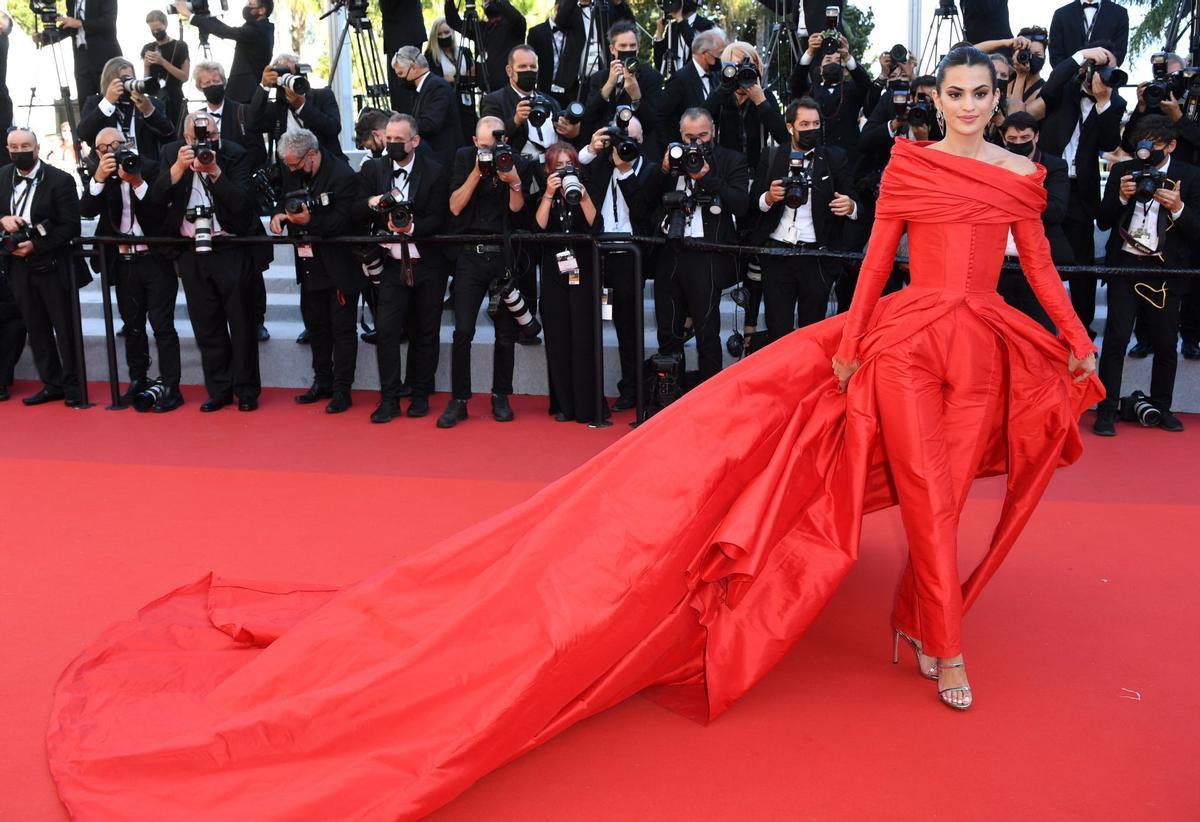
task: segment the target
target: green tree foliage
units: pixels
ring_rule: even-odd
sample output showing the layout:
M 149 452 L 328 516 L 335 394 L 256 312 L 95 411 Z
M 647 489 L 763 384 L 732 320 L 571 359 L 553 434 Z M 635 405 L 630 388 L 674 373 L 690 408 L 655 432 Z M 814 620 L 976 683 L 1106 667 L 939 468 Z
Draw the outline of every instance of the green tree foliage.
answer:
M 1183 36 L 1186 32 L 1187 12 L 1192 6 L 1192 0 L 1129 0 L 1130 5 L 1149 7 L 1144 18 L 1130 35 L 1130 53 L 1136 55 L 1148 49 L 1154 51 L 1162 50 L 1176 52 L 1181 48 L 1186 51 L 1188 44 Z M 1181 16 L 1185 25 L 1176 26 L 1172 38 L 1170 30 L 1172 21 Z

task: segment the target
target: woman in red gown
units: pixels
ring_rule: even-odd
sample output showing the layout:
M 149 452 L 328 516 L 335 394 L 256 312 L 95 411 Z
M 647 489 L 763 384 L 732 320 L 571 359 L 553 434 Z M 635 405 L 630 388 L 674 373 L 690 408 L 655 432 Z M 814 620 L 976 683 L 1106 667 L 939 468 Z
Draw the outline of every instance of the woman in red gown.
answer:
M 936 147 L 898 141 L 883 182 L 878 219 L 851 313 L 795 332 L 694 390 L 634 432 L 525 503 L 348 588 L 256 583 L 210 576 L 172 592 L 103 634 L 68 667 L 57 685 L 47 740 L 50 766 L 65 805 L 78 819 L 411 819 L 440 807 L 485 774 L 583 719 L 639 692 L 700 722 L 719 716 L 782 658 L 827 602 L 856 558 L 862 515 L 900 501 L 912 556 L 897 599 L 894 625 L 949 667 L 959 660 L 959 621 L 1014 543 L 1056 468 L 1080 456 L 1078 416 L 1103 395 L 1092 370 L 1092 348 L 1053 269 L 1041 224 L 1043 170 L 987 149 L 977 135 L 995 101 L 990 62 L 974 50 L 948 57 L 940 100 L 950 136 Z M 984 559 L 961 587 L 954 572 L 954 527 L 970 479 L 1004 473 L 1008 476 L 1005 504 Z M 1010 227 L 1030 282 L 1063 336 L 1059 339 L 1004 303 L 994 290 Z M 912 287 L 878 300 L 903 229 L 910 235 Z M 943 668 L 939 688 L 966 685 L 962 668 Z M 966 690 L 950 690 L 943 699 L 963 703 Z

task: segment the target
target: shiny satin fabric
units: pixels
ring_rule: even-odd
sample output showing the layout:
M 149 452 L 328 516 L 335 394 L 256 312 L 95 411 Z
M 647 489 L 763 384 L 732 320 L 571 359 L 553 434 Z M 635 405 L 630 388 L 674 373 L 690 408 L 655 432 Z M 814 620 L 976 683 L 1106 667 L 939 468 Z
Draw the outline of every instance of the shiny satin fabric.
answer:
M 47 739 L 50 766 L 64 803 L 78 819 L 410 819 L 432 812 L 489 772 L 575 723 L 638 692 L 703 723 L 722 714 L 787 652 L 833 594 L 857 556 L 862 514 L 895 503 L 893 478 L 881 446 L 875 371 L 880 353 L 919 330 L 969 311 L 972 327 L 994 331 L 1003 413 L 990 416 L 980 437 L 978 477 L 1008 472 L 1008 493 L 986 556 L 961 588 L 968 609 L 1018 537 L 1055 468 L 1079 458 L 1078 416 L 1103 394 L 1095 377 L 1073 386 L 1065 370 L 1067 347 L 993 293 L 1005 229 L 1011 223 L 1038 294 L 1077 352 L 1085 347 L 1042 280 L 1053 273 L 1038 219 L 1040 180 L 899 142 L 885 178 L 881 230 L 874 235 L 853 311 L 791 334 L 703 384 L 643 426 L 523 504 L 339 592 L 324 586 L 262 584 L 210 576 L 172 592 L 98 638 L 66 669 L 57 685 Z M 907 219 L 915 286 L 878 301 L 881 279 Z M 838 349 L 863 361 L 846 394 L 837 394 L 829 360 Z

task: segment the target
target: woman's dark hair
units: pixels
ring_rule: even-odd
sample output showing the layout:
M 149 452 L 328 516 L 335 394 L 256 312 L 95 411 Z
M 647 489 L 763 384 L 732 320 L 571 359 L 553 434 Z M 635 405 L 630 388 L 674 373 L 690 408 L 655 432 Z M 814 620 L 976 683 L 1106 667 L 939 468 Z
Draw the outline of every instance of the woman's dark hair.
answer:
M 939 63 L 936 70 L 936 85 L 939 91 L 943 85 L 946 71 L 951 68 L 959 66 L 978 66 L 987 68 L 991 77 L 991 85 L 995 87 L 997 74 L 996 69 L 989 55 L 972 46 L 963 46 L 951 50 Z

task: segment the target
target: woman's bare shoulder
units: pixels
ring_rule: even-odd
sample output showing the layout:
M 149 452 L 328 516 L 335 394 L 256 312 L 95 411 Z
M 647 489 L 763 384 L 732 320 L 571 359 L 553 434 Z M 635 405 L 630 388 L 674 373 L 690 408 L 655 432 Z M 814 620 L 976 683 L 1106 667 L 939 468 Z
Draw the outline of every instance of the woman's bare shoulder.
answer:
M 1022 176 L 1027 176 L 1035 173 L 1037 167 L 1030 159 L 1009 151 L 1003 147 L 988 143 L 986 153 L 982 159 L 993 164 L 1000 166 Z

